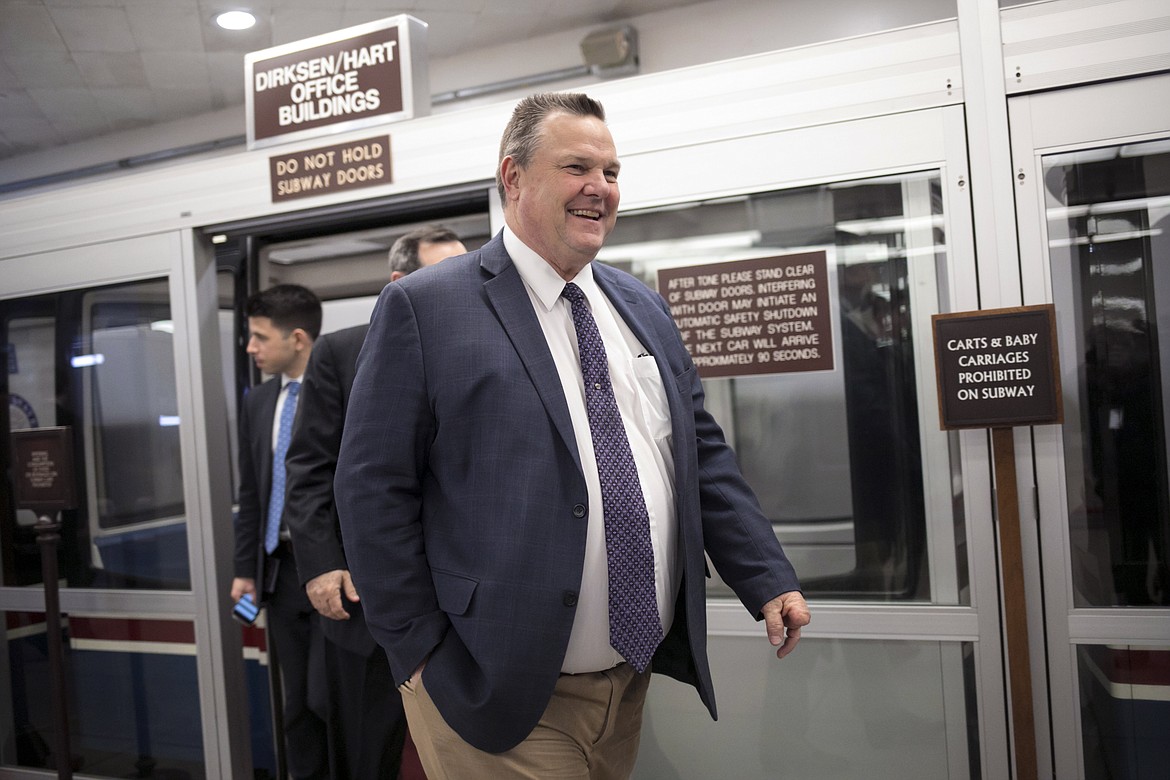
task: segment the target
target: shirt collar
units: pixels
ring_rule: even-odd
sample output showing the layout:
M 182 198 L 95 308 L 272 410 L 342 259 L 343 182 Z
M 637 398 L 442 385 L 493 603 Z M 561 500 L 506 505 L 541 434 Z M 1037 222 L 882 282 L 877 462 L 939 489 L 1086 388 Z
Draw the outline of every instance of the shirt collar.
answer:
M 522 279 L 546 311 L 551 311 L 560 297 L 566 282 L 547 261 L 529 247 L 513 232 L 506 224 L 503 229 L 503 237 L 504 245 Z M 591 263 L 581 269 L 573 280 L 589 298 L 596 289 Z

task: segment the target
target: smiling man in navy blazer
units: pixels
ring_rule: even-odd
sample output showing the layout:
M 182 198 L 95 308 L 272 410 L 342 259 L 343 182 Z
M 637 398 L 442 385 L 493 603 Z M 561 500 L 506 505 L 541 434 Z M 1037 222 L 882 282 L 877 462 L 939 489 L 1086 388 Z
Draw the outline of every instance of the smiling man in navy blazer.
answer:
M 664 301 L 636 278 L 593 261 L 617 220 L 619 160 L 600 104 L 583 95 L 545 94 L 522 99 L 503 134 L 497 178 L 507 226 L 482 249 L 420 271 L 382 290 L 358 364 L 334 483 L 347 558 L 374 637 L 386 650 L 420 756 L 430 779 L 476 777 L 629 777 L 635 761 L 650 669 L 693 684 L 714 717 L 716 709 L 706 651 L 705 552 L 751 613 L 763 621 L 780 658 L 794 649 L 809 615 L 797 578 L 713 418 L 704 410 L 701 384 Z M 624 611 L 649 599 L 631 643 Z M 642 545 L 642 557 L 619 552 L 626 543 Z M 624 588 L 631 577 L 645 586 Z

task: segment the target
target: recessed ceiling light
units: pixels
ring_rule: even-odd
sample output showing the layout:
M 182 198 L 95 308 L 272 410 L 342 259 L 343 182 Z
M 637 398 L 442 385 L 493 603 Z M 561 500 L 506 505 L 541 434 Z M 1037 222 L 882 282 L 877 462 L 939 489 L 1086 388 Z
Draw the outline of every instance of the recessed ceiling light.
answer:
M 247 11 L 230 11 L 219 14 L 215 18 L 216 23 L 222 28 L 230 30 L 241 30 L 248 29 L 254 26 L 256 22 L 255 16 L 251 13 Z

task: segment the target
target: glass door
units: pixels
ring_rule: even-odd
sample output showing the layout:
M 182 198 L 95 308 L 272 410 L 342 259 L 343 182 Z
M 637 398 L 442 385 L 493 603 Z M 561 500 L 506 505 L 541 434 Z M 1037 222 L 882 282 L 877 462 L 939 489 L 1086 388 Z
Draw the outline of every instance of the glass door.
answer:
M 68 763 L 85 776 L 158 776 L 199 778 L 237 775 L 250 764 L 250 752 L 240 743 L 247 713 L 222 693 L 242 686 L 239 628 L 229 621 L 205 572 L 212 568 L 215 530 L 231 524 L 228 468 L 217 471 L 219 499 L 212 498 L 210 461 L 229 462 L 220 371 L 203 371 L 204 357 L 218 355 L 217 319 L 198 316 L 199 307 L 216 308 L 214 267 L 208 258 L 198 263 L 184 250 L 179 234 L 171 234 L 4 262 L 5 292 L 0 301 L 0 333 L 8 368 L 0 377 L 7 413 L 0 428 L 0 456 L 10 477 L 9 431 L 56 426 L 71 428 L 75 507 L 60 512 L 61 533 L 57 548 L 69 757 L 57 756 L 59 722 L 52 707 L 41 556 L 33 512 L 13 506 L 7 479 L 0 507 L 0 605 L 8 630 L 0 662 L 0 774 L 15 776 Z
M 1037 547 L 1043 577 L 1046 645 L 1032 648 L 1047 660 L 1055 777 L 1128 780 L 1163 776 L 1170 759 L 1170 470 L 1167 454 L 1167 425 L 1170 418 L 1170 109 L 1153 95 L 1166 94 L 1170 84 L 1166 76 L 1012 99 L 1013 158 L 1017 174 L 1025 303 L 1053 303 L 1056 309 L 1065 425 L 1034 429 L 1039 517 Z

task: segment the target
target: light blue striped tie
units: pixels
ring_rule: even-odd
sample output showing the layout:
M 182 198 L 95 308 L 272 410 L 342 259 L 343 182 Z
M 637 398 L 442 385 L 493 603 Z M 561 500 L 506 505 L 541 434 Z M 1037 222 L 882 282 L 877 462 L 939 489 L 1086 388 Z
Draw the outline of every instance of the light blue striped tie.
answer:
M 281 413 L 275 450 L 273 455 L 272 484 L 268 507 L 268 514 L 265 538 L 265 549 L 268 554 L 272 554 L 278 546 L 280 529 L 284 503 L 286 476 L 285 460 L 291 437 L 300 385 L 299 380 L 287 383 L 287 396 Z

